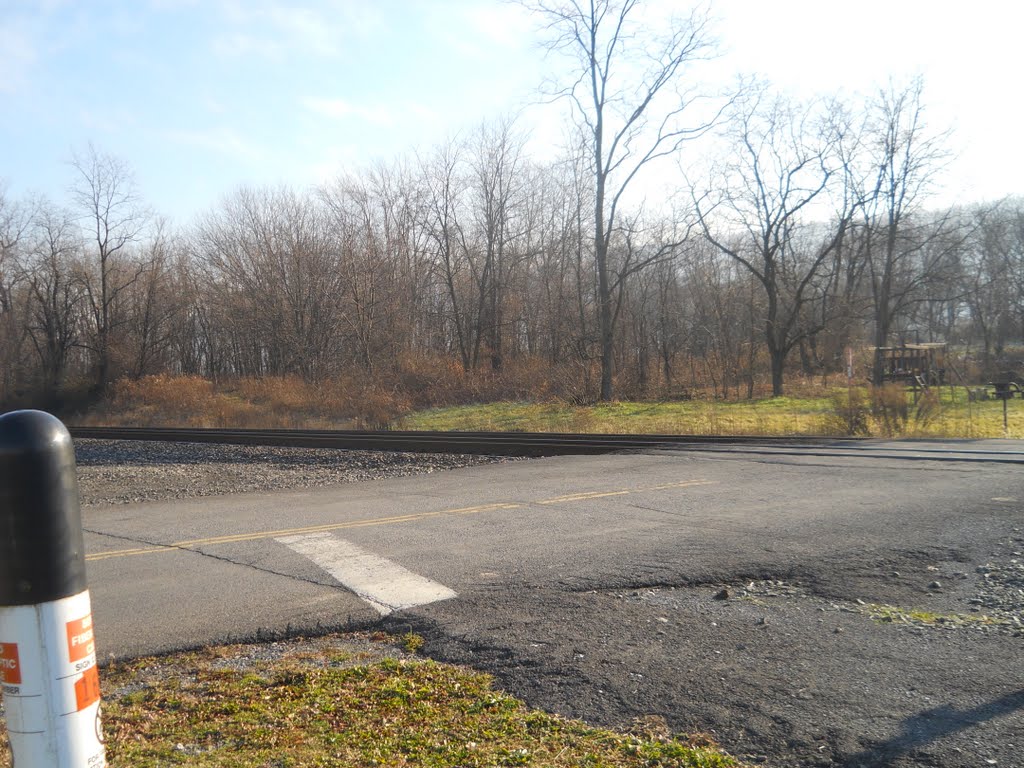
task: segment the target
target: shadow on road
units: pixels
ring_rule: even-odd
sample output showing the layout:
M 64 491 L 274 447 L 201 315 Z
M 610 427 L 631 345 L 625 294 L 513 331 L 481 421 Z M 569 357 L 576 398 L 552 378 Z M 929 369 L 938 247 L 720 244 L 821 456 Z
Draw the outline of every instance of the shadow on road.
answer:
M 882 768 L 893 765 L 895 761 L 928 744 L 947 736 L 994 719 L 1006 716 L 1024 708 L 1024 689 L 974 708 L 960 711 L 948 705 L 925 710 L 904 720 L 902 732 L 893 738 L 874 747 L 851 756 L 843 764 L 844 768 Z

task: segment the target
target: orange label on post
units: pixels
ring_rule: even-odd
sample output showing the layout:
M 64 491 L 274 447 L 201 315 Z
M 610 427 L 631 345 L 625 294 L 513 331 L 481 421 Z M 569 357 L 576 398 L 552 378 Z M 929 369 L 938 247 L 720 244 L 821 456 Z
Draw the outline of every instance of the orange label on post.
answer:
M 9 685 L 20 685 L 22 681 L 18 651 L 18 646 L 14 643 L 0 643 L 0 682 Z
M 77 711 L 82 711 L 100 699 L 100 686 L 98 672 L 98 668 L 92 665 L 84 674 L 82 678 L 75 682 L 75 691 Z
M 69 657 L 70 662 L 79 661 L 93 654 L 95 649 L 91 614 L 80 619 L 65 623 L 66 627 Z

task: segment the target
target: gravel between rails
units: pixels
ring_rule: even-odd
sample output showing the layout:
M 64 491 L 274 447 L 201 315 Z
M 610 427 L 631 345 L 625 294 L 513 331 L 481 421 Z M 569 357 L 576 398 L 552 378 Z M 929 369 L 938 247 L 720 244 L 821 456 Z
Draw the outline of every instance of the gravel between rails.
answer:
M 160 442 L 78 439 L 75 444 L 81 506 L 87 507 L 240 493 L 322 487 L 367 480 L 408 476 L 515 460 L 511 458 L 453 454 L 426 454 Z

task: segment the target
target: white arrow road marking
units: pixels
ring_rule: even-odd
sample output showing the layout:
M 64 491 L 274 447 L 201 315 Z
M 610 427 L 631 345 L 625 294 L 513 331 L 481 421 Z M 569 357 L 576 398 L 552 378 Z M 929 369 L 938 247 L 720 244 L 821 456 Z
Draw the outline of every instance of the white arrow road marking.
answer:
M 384 617 L 394 611 L 457 597 L 457 593 L 445 586 L 412 572 L 393 562 L 367 551 L 328 532 L 281 537 L 276 539 L 294 551 L 308 558 L 369 604 Z

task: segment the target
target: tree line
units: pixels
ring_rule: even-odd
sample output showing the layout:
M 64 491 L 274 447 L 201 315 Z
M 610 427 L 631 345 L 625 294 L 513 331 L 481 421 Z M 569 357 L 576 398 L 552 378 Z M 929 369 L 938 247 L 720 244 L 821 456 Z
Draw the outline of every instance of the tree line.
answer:
M 413 358 L 446 362 L 465 374 L 498 376 L 525 361 L 548 367 L 572 383 L 566 388 L 585 398 L 680 396 L 705 386 L 717 395 L 753 396 L 760 381 L 781 396 L 788 376 L 841 370 L 844 350 L 918 341 L 945 341 L 965 346 L 985 372 L 998 369 L 1009 346 L 1024 339 L 1024 202 L 1017 200 L 935 209 L 929 198 L 949 157 L 948 133 L 927 124 L 923 82 L 883 88 L 868 99 L 821 98 L 802 103 L 752 82 L 705 102 L 678 81 L 706 49 L 706 18 L 692 14 L 647 51 L 648 69 L 624 66 L 642 36 L 631 26 L 636 2 L 539 5 L 549 24 L 551 50 L 575 57 L 579 78 L 555 89 L 574 109 L 566 148 L 551 162 L 530 158 L 526 135 L 512 118 L 497 120 L 412 155 L 345 173 L 317 188 L 240 187 L 186 226 L 172 227 L 146 206 L 127 163 L 91 145 L 70 161 L 68 201 L 12 197 L 0 190 L 0 399 L 8 403 L 56 401 L 69 388 L 101 393 L 115 379 L 161 373 L 222 377 L 296 375 L 317 382 L 354 369 L 385 379 Z M 676 190 L 667 201 L 642 201 L 638 181 L 653 174 Z M 696 138 L 716 147 L 712 161 L 698 163 L 690 151 Z M 882 361 L 876 355 L 869 377 L 880 382 Z

